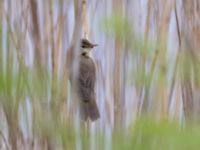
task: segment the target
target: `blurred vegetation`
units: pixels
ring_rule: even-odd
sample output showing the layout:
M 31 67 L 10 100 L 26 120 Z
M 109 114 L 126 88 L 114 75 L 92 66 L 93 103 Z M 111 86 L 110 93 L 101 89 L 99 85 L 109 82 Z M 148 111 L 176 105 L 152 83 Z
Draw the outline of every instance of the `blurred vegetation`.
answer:
M 15 0 L 11 1 L 3 0 L 0 3 L 0 149 L 23 150 L 36 149 L 47 150 L 62 149 L 93 150 L 112 149 L 117 150 L 125 149 L 130 150 L 178 150 L 199 149 L 200 129 L 199 122 L 200 108 L 199 47 L 199 31 L 200 4 L 199 0 L 171 0 L 167 1 L 149 0 L 122 1 L 122 0 L 95 1 L 91 2 L 86 0 L 58 0 L 43 1 L 35 0 Z M 69 81 L 69 73 L 76 63 L 76 54 L 79 49 L 79 41 L 81 37 L 86 37 L 99 44 L 99 48 L 93 51 L 93 55 L 97 69 L 97 82 L 96 86 L 97 100 L 102 117 L 96 122 L 81 122 L 77 112 L 77 103 L 73 95 Z
M 181 149 L 185 150 L 188 149 L 192 149 L 197 150 L 199 147 L 199 143 L 198 139 L 200 135 L 199 130 L 199 125 L 196 125 L 190 124 L 186 126 L 180 128 L 180 127 L 179 123 L 175 122 L 171 122 L 164 120 L 160 120 L 160 121 L 150 118 L 139 118 L 141 119 L 137 119 L 135 123 L 130 127 L 129 132 L 129 133 L 124 135 L 122 134 L 117 134 L 114 138 L 114 144 L 113 142 L 114 149 L 132 149 L 136 150 L 157 149 L 155 150 L 163 149 L 170 150 L 168 149 L 177 150 Z

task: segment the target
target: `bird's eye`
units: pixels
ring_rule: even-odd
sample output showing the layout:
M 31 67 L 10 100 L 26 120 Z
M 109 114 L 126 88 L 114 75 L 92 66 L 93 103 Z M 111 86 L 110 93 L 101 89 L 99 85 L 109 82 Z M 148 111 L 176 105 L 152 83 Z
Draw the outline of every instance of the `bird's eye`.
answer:
M 83 46 L 80 47 L 85 48 L 84 44 Z

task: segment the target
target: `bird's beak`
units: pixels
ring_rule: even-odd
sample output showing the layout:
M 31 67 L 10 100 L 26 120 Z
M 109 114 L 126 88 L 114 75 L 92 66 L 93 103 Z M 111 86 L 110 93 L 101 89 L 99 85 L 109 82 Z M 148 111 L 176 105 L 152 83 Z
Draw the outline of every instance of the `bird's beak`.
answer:
M 99 45 L 98 44 L 94 44 L 91 46 L 95 47 Z

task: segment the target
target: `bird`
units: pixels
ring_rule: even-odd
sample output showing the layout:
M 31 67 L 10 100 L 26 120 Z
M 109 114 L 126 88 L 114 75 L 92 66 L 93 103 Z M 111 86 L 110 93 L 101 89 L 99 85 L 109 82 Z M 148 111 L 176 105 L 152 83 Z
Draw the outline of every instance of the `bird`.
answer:
M 96 79 L 96 69 L 95 64 L 93 60 L 90 56 L 90 53 L 93 48 L 97 46 L 97 44 L 93 44 L 88 40 L 84 38 L 80 40 L 80 50 L 78 55 L 79 59 L 78 69 L 77 70 L 77 74 L 73 77 L 75 78 L 74 80 L 76 92 L 78 96 L 79 100 L 79 102 L 80 116 L 83 121 L 87 121 L 89 118 L 91 121 L 95 121 L 100 118 L 100 115 L 98 107 L 96 101 L 95 87 Z

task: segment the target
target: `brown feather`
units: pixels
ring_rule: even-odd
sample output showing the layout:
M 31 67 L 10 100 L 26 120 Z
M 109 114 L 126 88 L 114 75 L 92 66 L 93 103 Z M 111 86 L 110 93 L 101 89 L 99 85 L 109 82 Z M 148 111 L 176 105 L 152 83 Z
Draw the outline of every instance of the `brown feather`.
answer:
M 95 96 L 95 92 L 94 87 L 95 89 L 95 84 L 96 76 L 95 65 L 93 61 L 89 56 L 85 55 L 81 55 L 80 58 L 79 73 L 77 85 L 78 90 L 78 94 L 80 98 L 80 105 L 81 115 L 83 120 L 87 120 L 87 118 L 89 118 L 93 121 L 99 118 L 100 116 L 98 108 L 96 103 Z

